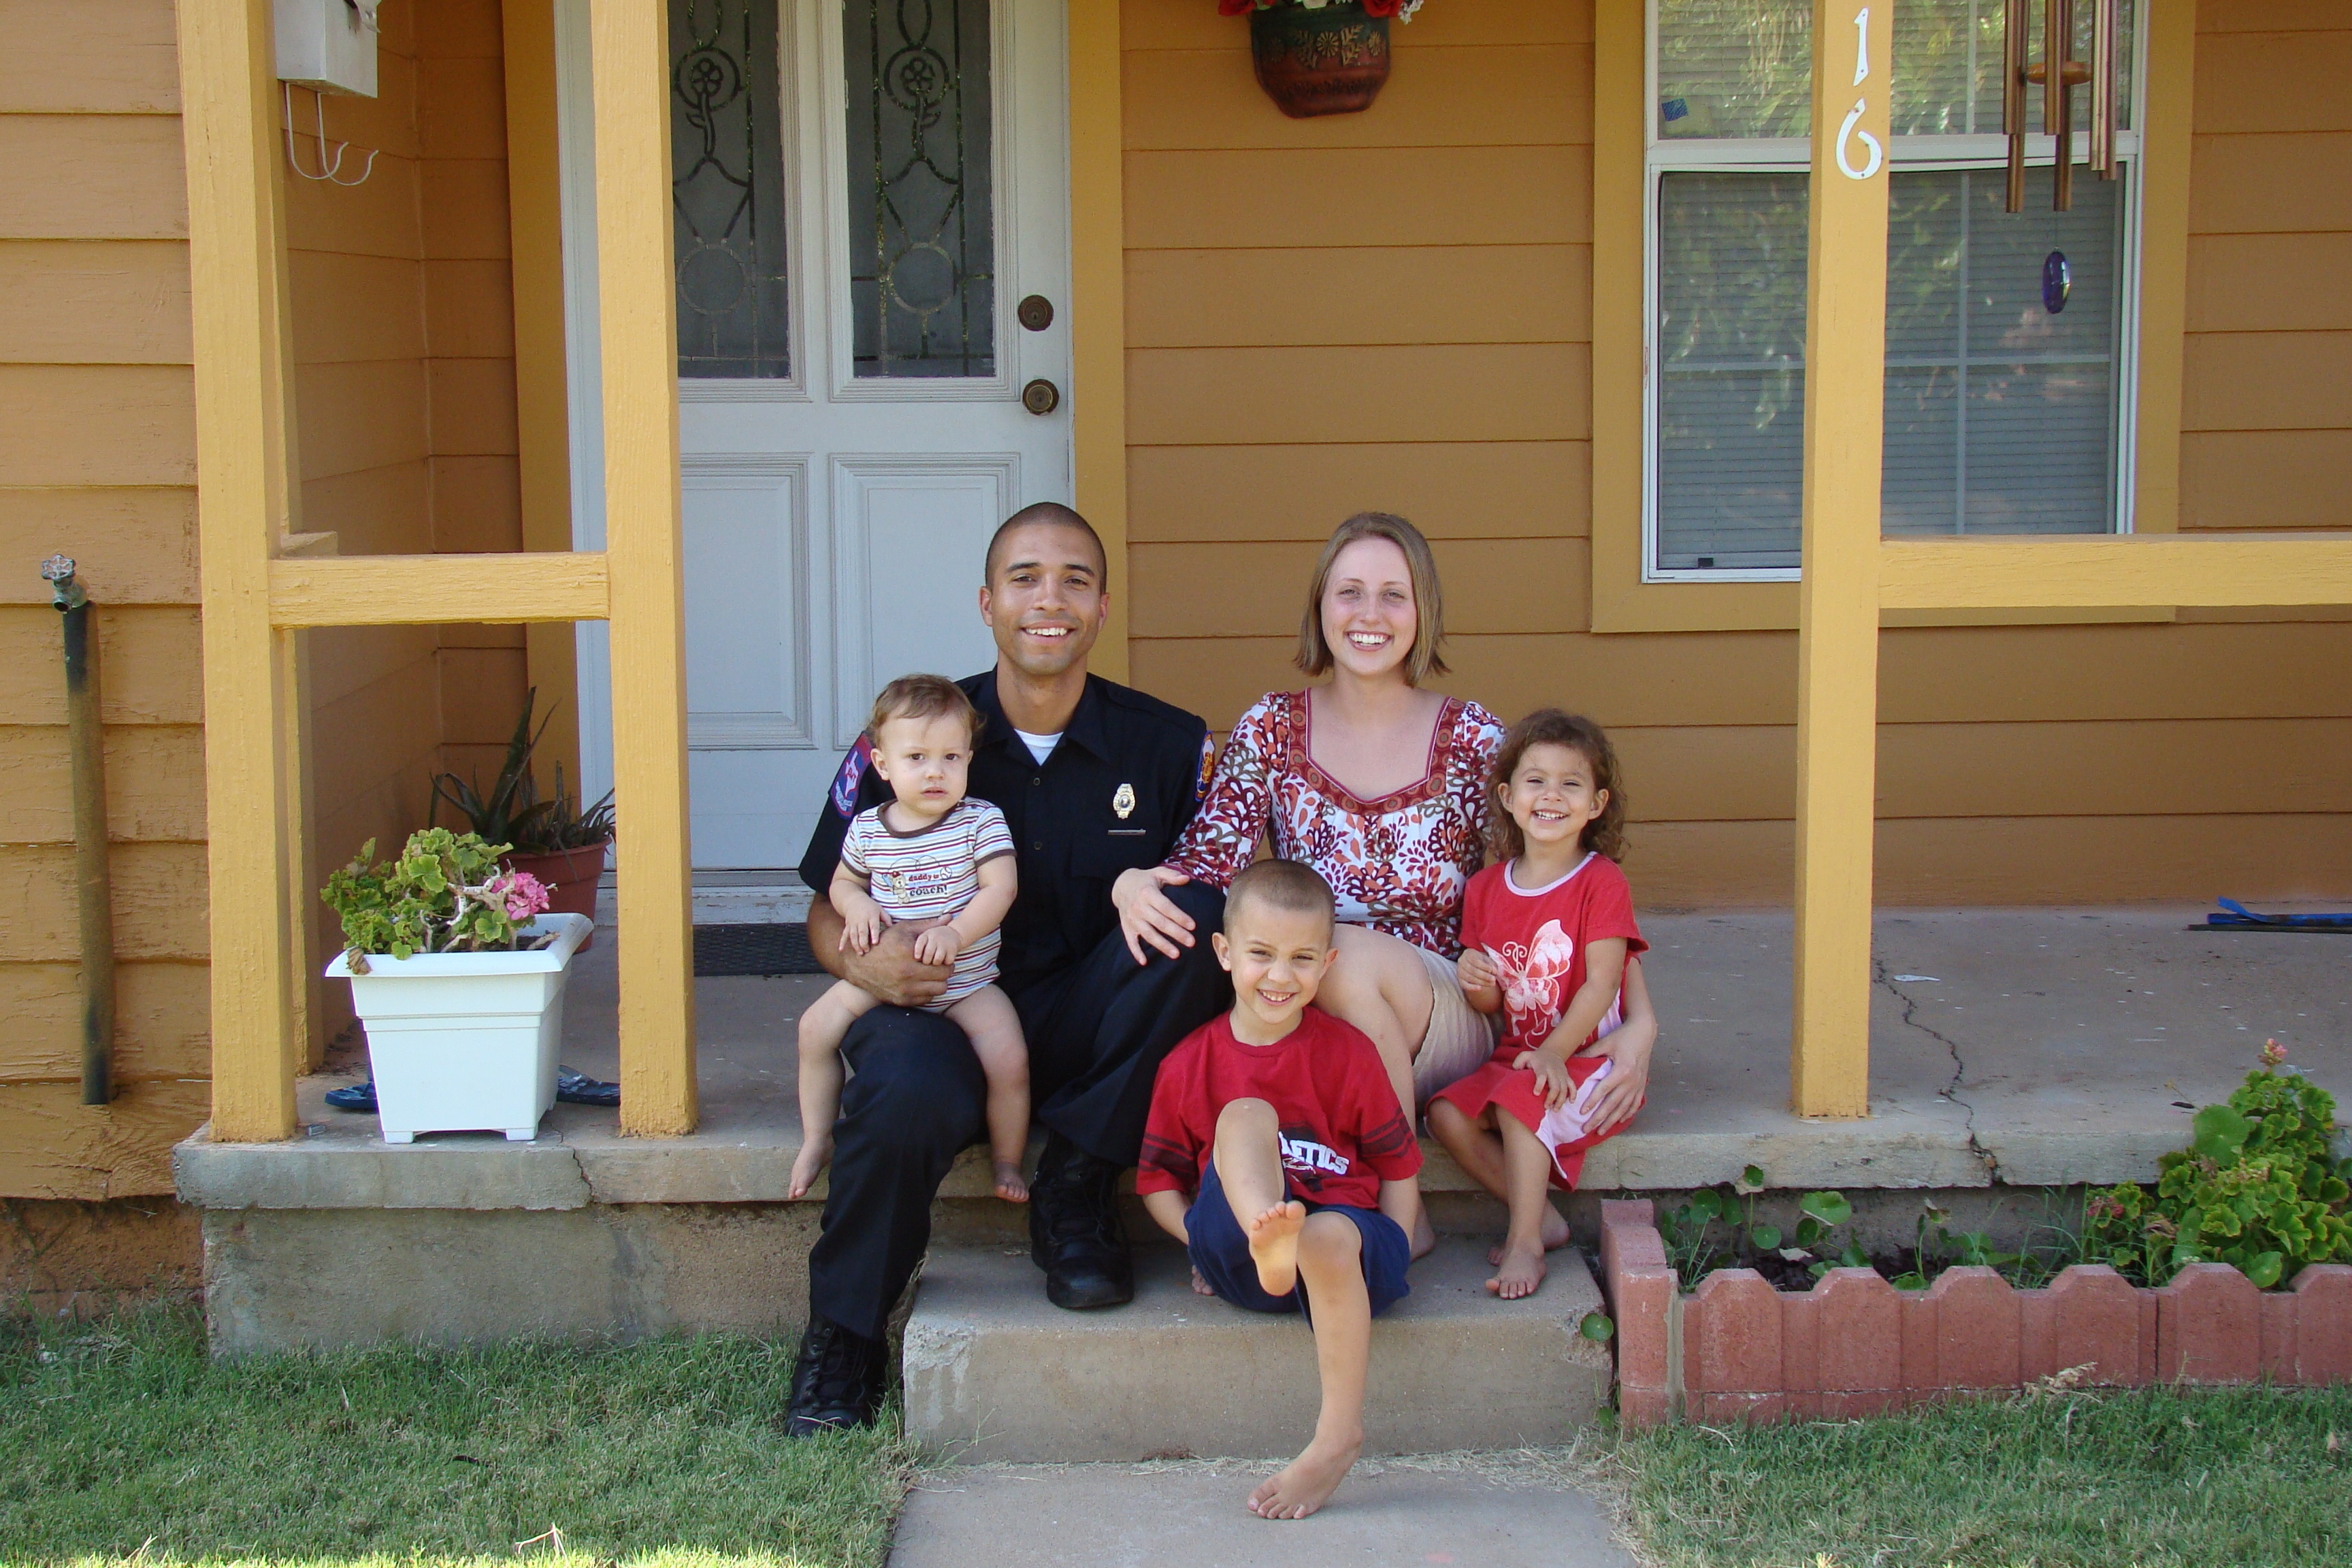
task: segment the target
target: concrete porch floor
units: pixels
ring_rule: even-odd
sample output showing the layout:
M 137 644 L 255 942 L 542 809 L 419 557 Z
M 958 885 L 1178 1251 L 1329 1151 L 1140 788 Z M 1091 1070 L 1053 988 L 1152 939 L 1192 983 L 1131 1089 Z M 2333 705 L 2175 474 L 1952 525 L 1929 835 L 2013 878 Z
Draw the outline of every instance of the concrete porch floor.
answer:
M 1594 1229 L 1600 1194 L 1708 1186 L 1759 1164 L 1786 1209 L 1793 1188 L 1840 1187 L 1855 1199 L 1857 1234 L 1873 1245 L 1910 1239 L 1919 1188 L 2008 1246 L 2054 1216 L 2047 1185 L 2153 1179 L 2159 1155 L 2186 1142 L 2192 1109 L 2226 1096 L 2272 1035 L 2326 1087 L 2352 1098 L 2352 1008 L 2344 982 L 2352 937 L 2192 931 L 2189 909 L 1889 911 L 1878 919 L 1871 1118 L 1808 1122 L 1787 1110 L 1791 919 L 1774 912 L 1654 916 L 1646 921 L 1663 1031 L 1648 1105 L 1633 1128 L 1594 1152 L 1568 1216 L 1580 1233 Z M 806 1254 L 817 1233 L 818 1204 L 785 1200 L 798 1144 L 793 1027 L 823 978 L 704 979 L 697 987 L 702 1128 L 686 1139 L 621 1138 L 614 1111 L 559 1105 L 529 1144 L 481 1133 L 426 1135 L 408 1147 L 383 1144 L 373 1119 L 326 1110 L 322 1093 L 365 1068 L 356 1049 L 338 1053 L 353 1071 L 301 1081 L 302 1137 L 274 1144 L 213 1144 L 200 1131 L 175 1152 L 180 1196 L 205 1210 L 207 1315 L 216 1350 L 240 1352 L 412 1339 L 475 1343 L 529 1334 L 595 1337 L 714 1330 L 783 1334 L 806 1321 Z M 1025 1256 L 1022 1211 L 988 1197 L 984 1163 L 975 1150 L 951 1173 L 935 1213 L 934 1249 L 942 1258 Z M 580 960 L 567 1000 L 564 1061 L 599 1078 L 616 1076 L 614 930 Z M 1500 1211 L 1432 1145 L 1423 1180 L 1438 1230 L 1461 1243 L 1500 1228 Z M 1026 1294 L 1033 1314 L 1061 1316 Z
M 1809 1121 L 1788 1110 L 1791 920 L 1784 911 L 1654 916 L 1644 922 L 1663 1030 L 1648 1106 L 1635 1126 L 1591 1156 L 1585 1189 L 1674 1190 L 1726 1181 L 1754 1163 L 1775 1187 L 1949 1188 L 2153 1180 L 2158 1155 L 2185 1142 L 2191 1110 L 2225 1096 L 2274 1036 L 2298 1065 L 2340 1096 L 2352 1096 L 2352 937 L 2192 931 L 2201 912 L 2184 909 L 1889 910 L 1876 919 L 1870 1119 Z M 299 1102 L 310 1136 L 293 1144 L 200 1147 L 183 1164 L 183 1181 L 235 1206 L 570 1207 L 584 1203 L 781 1203 L 799 1140 L 792 1028 L 822 977 L 700 979 L 697 984 L 702 1128 L 684 1140 L 623 1139 L 612 1111 L 558 1105 L 533 1144 L 510 1146 L 493 1134 L 441 1134 L 396 1150 L 380 1142 L 373 1118 L 330 1111 L 320 1097 L 349 1075 L 304 1079 Z M 578 964 L 567 1001 L 565 1062 L 593 1076 L 616 1078 L 615 956 L 619 933 L 608 926 Z M 951 1177 L 943 1197 L 984 1197 L 984 1166 L 974 1150 Z M 1432 1143 L 1431 1190 L 1464 1189 L 1467 1182 Z

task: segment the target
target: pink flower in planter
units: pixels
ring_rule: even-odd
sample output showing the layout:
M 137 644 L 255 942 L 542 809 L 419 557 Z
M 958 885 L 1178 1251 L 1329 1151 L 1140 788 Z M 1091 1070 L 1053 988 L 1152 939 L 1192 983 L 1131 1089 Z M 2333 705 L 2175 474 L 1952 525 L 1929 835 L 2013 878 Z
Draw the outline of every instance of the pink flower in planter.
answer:
M 2263 1067 L 2273 1068 L 2284 1063 L 2287 1056 L 2286 1050 L 2273 1038 L 2266 1040 L 2261 1053 L 2261 1059 Z
M 550 909 L 550 892 L 546 885 L 530 873 L 517 870 L 509 872 L 493 881 L 489 889 L 500 901 L 509 918 L 519 921 L 527 920 Z

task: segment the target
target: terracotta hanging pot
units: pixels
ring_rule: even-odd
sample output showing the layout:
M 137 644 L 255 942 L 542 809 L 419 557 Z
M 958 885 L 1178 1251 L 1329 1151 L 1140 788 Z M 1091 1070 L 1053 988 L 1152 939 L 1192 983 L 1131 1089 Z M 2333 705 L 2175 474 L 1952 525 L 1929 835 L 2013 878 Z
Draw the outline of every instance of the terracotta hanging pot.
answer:
M 1360 0 L 1343 0 L 1314 9 L 1286 3 L 1250 13 L 1255 70 L 1261 87 L 1287 117 L 1299 118 L 1361 111 L 1370 106 L 1390 72 L 1389 17 L 1366 16 Z

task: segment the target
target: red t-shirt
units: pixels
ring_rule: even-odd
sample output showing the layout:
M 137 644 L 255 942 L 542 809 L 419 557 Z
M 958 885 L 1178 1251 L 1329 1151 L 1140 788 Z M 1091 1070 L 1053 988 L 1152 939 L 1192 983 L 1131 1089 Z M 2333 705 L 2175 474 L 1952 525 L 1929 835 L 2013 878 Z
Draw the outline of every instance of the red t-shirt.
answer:
M 1374 1208 L 1381 1181 L 1408 1179 L 1422 1168 L 1421 1151 L 1372 1041 L 1352 1026 L 1309 1005 L 1290 1035 L 1271 1046 L 1255 1047 L 1238 1042 L 1224 1014 L 1180 1041 L 1159 1068 L 1142 1145 L 1136 1186 L 1139 1194 L 1164 1191 L 1196 1193 L 1201 1166 L 1213 1151 L 1218 1115 L 1233 1100 L 1252 1097 L 1266 1100 L 1277 1113 L 1282 1159 L 1290 1196 L 1322 1204 Z
M 1593 941 L 1625 938 L 1630 956 L 1647 949 L 1635 922 L 1629 885 L 1618 865 L 1603 857 L 1590 854 L 1572 872 L 1544 887 L 1528 890 L 1509 879 L 1510 862 L 1484 868 L 1471 881 L 1465 893 L 1463 935 L 1465 947 L 1485 951 L 1498 969 L 1507 1020 L 1500 1047 L 1513 1052 L 1539 1046 L 1549 1037 L 1587 979 L 1586 948 Z M 1592 1038 L 1611 1031 L 1622 1021 L 1622 997 L 1610 1007 Z

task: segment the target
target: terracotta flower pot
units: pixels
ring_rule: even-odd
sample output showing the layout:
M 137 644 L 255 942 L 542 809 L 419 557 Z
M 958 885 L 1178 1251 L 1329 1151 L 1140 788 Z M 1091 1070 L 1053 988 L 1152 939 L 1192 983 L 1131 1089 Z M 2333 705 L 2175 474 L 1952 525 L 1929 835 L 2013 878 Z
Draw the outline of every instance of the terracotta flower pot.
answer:
M 593 943 L 593 924 L 596 912 L 599 885 L 607 846 L 599 845 L 546 854 L 509 854 L 500 862 L 511 870 L 528 872 L 549 887 L 551 912 L 584 915 L 592 923 L 592 933 L 578 945 L 583 950 Z
M 1297 118 L 1361 111 L 1370 106 L 1390 72 L 1389 17 L 1368 16 L 1356 0 L 1313 8 L 1283 4 L 1250 13 L 1255 70 L 1260 86 L 1286 116 Z

